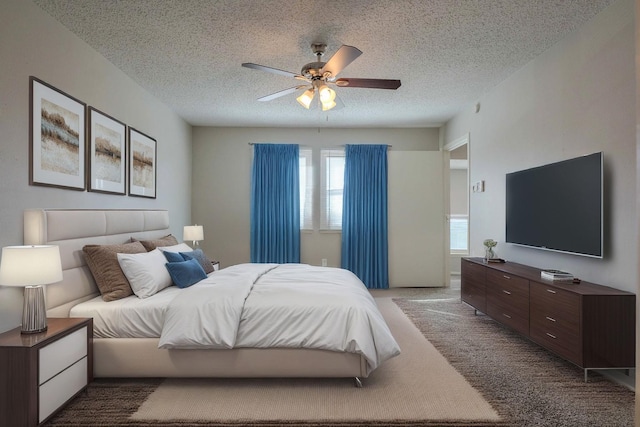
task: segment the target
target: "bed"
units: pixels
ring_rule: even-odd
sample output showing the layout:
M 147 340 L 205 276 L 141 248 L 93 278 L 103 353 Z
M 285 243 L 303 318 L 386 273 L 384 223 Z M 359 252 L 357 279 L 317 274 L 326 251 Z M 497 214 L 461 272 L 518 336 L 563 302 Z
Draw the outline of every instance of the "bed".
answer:
M 319 348 L 284 347 L 275 342 L 274 346 L 249 347 L 239 332 L 239 343 L 193 347 L 172 343 L 161 345 L 159 333 L 137 334 L 108 333 L 108 328 L 96 332 L 93 343 L 94 376 L 99 377 L 352 377 L 358 386 L 377 366 L 400 351 L 392 337 L 384 337 L 386 325 L 372 324 L 369 329 L 382 331 L 382 338 L 376 337 L 381 354 L 372 356 L 357 345 L 336 349 L 320 345 Z M 63 281 L 46 287 L 47 316 L 52 317 L 94 317 L 94 323 L 100 326 L 99 315 L 92 315 L 90 311 L 105 306 L 119 311 L 125 300 L 135 305 L 136 296 L 113 302 L 103 302 L 82 250 L 85 245 L 119 245 L 132 239 L 143 240 L 156 239 L 170 234 L 169 213 L 165 210 L 77 210 L 36 209 L 24 211 L 24 244 L 52 244 L 59 245 L 63 269 Z M 262 282 L 248 287 L 260 290 L 278 289 L 283 281 L 290 281 L 299 265 L 263 265 L 257 275 Z M 210 288 L 221 283 L 224 276 L 241 276 L 258 266 L 249 264 L 213 272 L 200 283 L 189 288 L 195 292 L 205 292 L 207 281 Z M 161 292 L 168 291 L 157 300 L 174 300 L 172 294 L 187 294 L 173 286 Z M 332 269 L 313 271 L 324 267 L 313 267 L 304 270 L 303 275 L 330 274 Z M 274 271 L 280 282 L 267 279 Z M 246 306 L 255 299 L 247 293 Z M 263 320 L 255 325 L 270 323 Z

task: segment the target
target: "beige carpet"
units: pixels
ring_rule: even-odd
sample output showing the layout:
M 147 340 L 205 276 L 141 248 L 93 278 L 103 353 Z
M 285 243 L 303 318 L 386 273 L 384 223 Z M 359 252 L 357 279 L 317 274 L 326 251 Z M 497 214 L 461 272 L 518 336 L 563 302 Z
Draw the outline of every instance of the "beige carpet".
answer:
M 447 424 L 458 421 L 467 424 L 501 424 L 501 418 L 491 406 L 446 360 L 426 339 L 390 298 L 376 298 L 378 305 L 402 350 L 402 354 L 386 362 L 363 381 L 365 388 L 357 389 L 349 379 L 166 379 L 149 397 L 130 418 L 134 421 L 208 421 L 221 423 L 286 422 L 290 423 L 298 421 L 350 423 L 367 422 L 380 424 L 417 421 Z

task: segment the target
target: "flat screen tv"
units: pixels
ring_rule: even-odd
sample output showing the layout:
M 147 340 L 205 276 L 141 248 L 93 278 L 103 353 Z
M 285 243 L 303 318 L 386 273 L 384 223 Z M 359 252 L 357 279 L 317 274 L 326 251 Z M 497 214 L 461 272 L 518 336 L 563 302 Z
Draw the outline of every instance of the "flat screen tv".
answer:
M 603 258 L 603 154 L 602 152 L 506 174 L 506 242 L 529 247 L 599 258 Z

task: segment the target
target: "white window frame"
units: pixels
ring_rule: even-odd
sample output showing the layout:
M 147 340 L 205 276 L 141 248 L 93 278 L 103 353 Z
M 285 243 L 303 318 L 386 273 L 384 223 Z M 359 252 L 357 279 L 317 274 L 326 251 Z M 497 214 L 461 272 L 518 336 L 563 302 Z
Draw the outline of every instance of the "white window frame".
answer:
M 300 179 L 299 183 L 300 189 L 300 230 L 312 232 L 313 230 L 313 191 L 314 187 L 313 176 L 312 148 L 299 146 L 299 165 Z
M 331 206 L 330 181 L 332 174 L 327 169 L 327 159 L 331 157 L 340 157 L 345 158 L 346 156 L 344 148 L 334 148 L 330 149 L 321 149 L 320 154 L 320 227 L 320 231 L 325 232 L 341 232 L 341 223 L 342 219 L 340 214 L 339 223 L 331 220 Z M 344 175 L 341 178 L 342 189 L 344 186 Z M 340 209 L 342 208 L 342 204 L 340 204 Z
M 453 214 L 449 216 L 449 222 L 450 244 L 450 253 L 453 255 L 469 255 L 469 224 L 468 215 L 460 214 Z M 454 221 L 460 221 L 465 219 L 467 227 L 466 244 L 466 249 L 462 250 L 463 249 L 454 249 L 451 244 L 451 240 L 453 233 L 451 233 L 451 227 Z

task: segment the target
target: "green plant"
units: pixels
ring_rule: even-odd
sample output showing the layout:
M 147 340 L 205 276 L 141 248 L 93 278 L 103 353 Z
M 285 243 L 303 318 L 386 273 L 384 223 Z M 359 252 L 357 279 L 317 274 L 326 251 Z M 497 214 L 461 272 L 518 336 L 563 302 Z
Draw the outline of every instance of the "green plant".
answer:
M 497 246 L 498 242 L 492 239 L 487 239 L 483 241 L 484 246 L 488 249 L 491 249 L 496 246 Z

